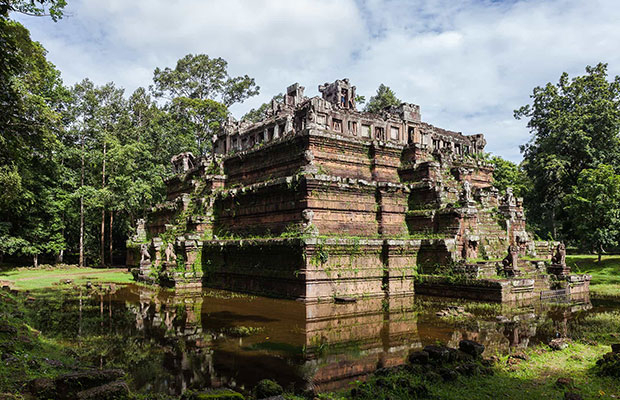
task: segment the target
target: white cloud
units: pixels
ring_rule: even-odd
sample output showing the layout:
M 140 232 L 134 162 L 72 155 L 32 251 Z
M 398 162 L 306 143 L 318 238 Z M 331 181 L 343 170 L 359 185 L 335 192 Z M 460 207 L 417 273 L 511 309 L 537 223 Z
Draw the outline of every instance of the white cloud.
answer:
M 489 151 L 519 161 L 518 145 L 527 141 L 528 134 L 523 121 L 513 120 L 512 110 L 526 103 L 534 86 L 557 80 L 562 71 L 580 75 L 586 65 L 609 61 L 611 75 L 620 74 L 620 55 L 617 50 L 620 34 L 620 3 L 614 0 L 548 0 L 495 1 L 489 0 L 418 0 L 414 1 L 344 0 L 267 0 L 263 1 L 139 0 L 76 1 L 69 2 L 68 17 L 55 24 L 45 19 L 20 18 L 49 51 L 49 57 L 60 69 L 66 82 L 73 83 L 87 76 L 99 83 L 113 81 L 129 90 L 150 84 L 154 67 L 173 66 L 176 60 L 188 53 L 203 53 L 228 59 L 231 74 L 250 74 L 262 88 L 261 95 L 231 109 L 237 116 L 284 90 L 287 85 L 296 81 L 306 86 L 308 94 L 316 94 L 317 84 L 349 76 L 360 94 L 372 95 L 380 82 L 391 86 L 401 99 L 421 105 L 423 119 L 435 125 L 468 133 L 486 133 Z

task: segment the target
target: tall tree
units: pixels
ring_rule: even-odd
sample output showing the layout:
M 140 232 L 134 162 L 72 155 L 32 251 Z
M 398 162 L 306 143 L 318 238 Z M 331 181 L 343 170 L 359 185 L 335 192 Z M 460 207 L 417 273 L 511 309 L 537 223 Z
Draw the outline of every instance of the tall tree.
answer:
M 80 192 L 80 254 L 84 254 L 85 236 L 86 212 L 85 201 L 93 208 L 98 208 L 100 213 L 99 226 L 99 250 L 98 257 L 101 265 L 105 264 L 105 239 L 106 213 L 111 206 L 111 194 L 107 187 L 110 171 L 107 167 L 109 142 L 118 134 L 126 117 L 126 101 L 123 97 L 123 89 L 116 88 L 112 83 L 97 87 L 90 80 L 86 79 L 72 87 L 73 99 L 67 109 L 70 116 L 67 118 L 71 121 L 69 128 L 78 139 L 81 151 L 80 158 L 81 177 Z
M 204 155 L 208 153 L 212 150 L 213 137 L 217 135 L 222 125 L 228 114 L 228 110 L 226 106 L 216 101 L 209 99 L 198 99 L 183 97 L 179 97 L 172 100 L 168 107 L 168 109 L 175 120 L 180 131 L 187 133 L 193 133 L 197 144 L 198 154 Z
M 573 187 L 573 193 L 566 197 L 568 215 L 574 220 L 575 233 L 579 239 L 579 243 L 585 250 L 589 250 L 598 254 L 598 259 L 600 263 L 602 254 L 606 248 L 617 246 L 620 238 L 620 176 L 612 166 L 601 164 L 593 169 L 585 169 L 580 172 L 577 182 Z
M 401 101 L 397 98 L 394 92 L 387 86 L 383 84 L 380 84 L 377 90 L 376 95 L 371 97 L 365 107 L 365 111 L 373 113 L 377 113 L 381 111 L 387 107 L 400 105 Z
M 4 185 L 0 201 L 0 222 L 3 226 L 2 239 L 14 244 L 0 251 L 32 256 L 33 262 L 37 264 L 39 255 L 43 253 L 57 253 L 64 248 L 63 228 L 59 205 L 56 201 L 57 191 L 59 141 L 56 136 L 61 128 L 59 110 L 66 92 L 63 87 L 59 72 L 46 59 L 46 52 L 40 44 L 31 40 L 28 30 L 18 23 L 7 19 L 5 14 L 1 14 L 0 20 L 0 103 L 3 107 L 0 117 L 0 179 Z
M 181 97 L 204 100 L 215 100 L 227 106 L 237 103 L 257 94 L 260 88 L 255 83 L 254 79 L 247 76 L 230 77 L 227 70 L 229 64 L 222 58 L 211 58 L 205 54 L 189 54 L 178 61 L 174 69 L 166 67 L 165 69 L 156 68 L 154 72 L 154 93 L 158 96 L 165 96 L 170 99 Z
M 601 63 L 593 67 L 586 67 L 586 74 L 570 79 L 567 73 L 562 74 L 558 83 L 535 88 L 531 96 L 533 104 L 524 106 L 515 111 L 515 118 L 528 118 L 528 127 L 533 135 L 531 140 L 521 148 L 524 155 L 523 167 L 532 183 L 532 198 L 529 215 L 540 223 L 542 236 L 550 233 L 554 238 L 561 234 L 567 240 L 578 240 L 577 230 L 569 216 L 565 211 L 565 198 L 573 192 L 574 185 L 583 170 L 594 168 L 601 164 L 620 166 L 620 77 L 616 77 L 610 82 L 607 78 L 607 65 Z
M 200 154 L 207 154 L 212 148 L 212 138 L 218 131 L 228 112 L 227 107 L 235 103 L 242 102 L 249 97 L 258 94 L 260 88 L 256 85 L 254 79 L 247 76 L 230 77 L 227 70 L 228 66 L 227 62 L 221 58 L 212 58 L 204 54 L 189 54 L 178 61 L 175 68 L 155 69 L 153 78 L 154 82 L 152 89 L 155 96 L 164 97 L 169 100 L 168 109 L 182 129 L 194 131 Z

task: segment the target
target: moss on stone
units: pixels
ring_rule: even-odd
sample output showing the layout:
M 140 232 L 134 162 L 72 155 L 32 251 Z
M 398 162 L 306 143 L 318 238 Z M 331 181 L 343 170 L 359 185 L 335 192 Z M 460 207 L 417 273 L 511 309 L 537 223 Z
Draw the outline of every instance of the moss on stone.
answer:
M 280 395 L 283 393 L 283 389 L 280 385 L 273 381 L 268 379 L 265 379 L 258 382 L 257 386 L 253 390 L 254 394 L 257 399 L 261 399 Z

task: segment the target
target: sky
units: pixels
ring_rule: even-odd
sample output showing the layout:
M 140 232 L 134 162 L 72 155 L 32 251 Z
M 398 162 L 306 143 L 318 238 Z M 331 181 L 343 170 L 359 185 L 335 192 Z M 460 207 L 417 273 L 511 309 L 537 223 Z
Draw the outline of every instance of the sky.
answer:
M 48 51 L 48 59 L 58 67 L 66 84 L 71 85 L 87 77 L 99 85 L 113 81 L 129 94 L 138 87 L 151 85 L 154 68 L 174 67 L 177 60 L 189 53 L 221 57 L 228 61 L 230 76 L 250 75 L 261 88 L 260 95 L 230 107 L 237 119 L 296 81 L 306 88 L 306 96 L 318 95 L 318 85 L 348 77 L 359 94 L 371 97 L 381 83 L 391 86 L 400 100 L 421 105 L 422 120 L 436 126 L 469 134 L 484 133 L 488 142 L 486 150 L 516 162 L 522 160 L 519 147 L 531 138 L 525 121 L 514 119 L 513 110 L 528 103 L 534 87 L 557 82 L 563 71 L 573 76 L 583 74 L 586 66 L 602 62 L 609 63 L 609 76 L 620 75 L 620 0 L 610 0 L 230 0 L 68 0 L 64 18 L 55 23 L 48 18 L 14 15 Z

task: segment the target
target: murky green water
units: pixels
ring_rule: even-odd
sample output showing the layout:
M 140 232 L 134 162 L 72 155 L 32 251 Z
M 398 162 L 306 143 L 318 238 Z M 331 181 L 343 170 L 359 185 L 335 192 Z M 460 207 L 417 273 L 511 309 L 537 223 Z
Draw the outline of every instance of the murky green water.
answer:
M 176 292 L 130 285 L 109 289 L 70 291 L 52 290 L 33 294 L 36 300 L 30 303 L 32 324 L 46 334 L 66 340 L 78 348 L 78 354 L 89 362 L 104 367 L 119 366 L 129 372 L 134 390 L 178 394 L 189 388 L 230 387 L 245 390 L 252 388 L 260 379 L 271 378 L 290 390 L 314 389 L 320 391 L 339 389 L 379 368 L 403 363 L 409 351 L 438 341 L 457 348 L 460 339 L 476 340 L 487 346 L 486 354 L 502 353 L 570 333 L 571 325 L 587 314 L 607 310 L 609 306 L 592 304 L 587 300 L 572 303 L 514 307 L 422 297 L 394 299 L 371 299 L 345 304 L 309 304 L 217 291 Z M 437 316 L 437 312 L 458 305 L 464 309 L 447 317 Z

